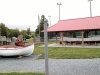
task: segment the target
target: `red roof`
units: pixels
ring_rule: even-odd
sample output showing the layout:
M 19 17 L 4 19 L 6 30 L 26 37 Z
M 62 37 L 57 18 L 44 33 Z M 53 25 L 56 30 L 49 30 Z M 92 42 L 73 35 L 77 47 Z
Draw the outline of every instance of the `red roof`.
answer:
M 89 30 L 100 29 L 100 16 L 96 16 L 98 17 L 94 17 L 80 18 L 76 19 L 62 20 L 60 21 L 56 24 L 48 28 L 48 32 L 52 32 L 65 31 L 69 31 L 82 30 Z

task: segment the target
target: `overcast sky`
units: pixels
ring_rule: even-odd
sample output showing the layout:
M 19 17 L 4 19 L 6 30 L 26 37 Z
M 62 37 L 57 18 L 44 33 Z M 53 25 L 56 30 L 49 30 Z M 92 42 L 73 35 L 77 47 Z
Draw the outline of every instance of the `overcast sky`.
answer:
M 22 29 L 27 29 L 29 26 L 33 32 L 36 28 L 38 24 L 38 14 L 40 17 L 43 13 L 45 15 L 47 19 L 49 19 L 48 16 L 51 16 L 51 25 L 53 25 L 58 22 L 59 16 L 57 1 L 58 3 L 60 2 L 62 3 L 61 8 L 61 20 L 71 19 L 78 18 L 89 17 L 90 15 L 89 8 L 89 4 L 88 0 L 0 0 L 0 24 L 1 22 L 4 23 L 7 27 L 12 28 L 17 28 L 21 30 Z M 92 6 L 93 16 L 100 16 L 100 0 L 96 0 L 92 1 Z

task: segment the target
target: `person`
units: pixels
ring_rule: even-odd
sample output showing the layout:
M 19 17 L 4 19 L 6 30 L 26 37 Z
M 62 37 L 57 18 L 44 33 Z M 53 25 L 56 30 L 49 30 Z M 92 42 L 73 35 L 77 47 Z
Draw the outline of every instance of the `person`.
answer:
M 23 41 L 24 40 L 22 40 L 18 38 L 17 37 L 15 44 L 17 46 L 19 46 L 24 47 L 25 45 Z

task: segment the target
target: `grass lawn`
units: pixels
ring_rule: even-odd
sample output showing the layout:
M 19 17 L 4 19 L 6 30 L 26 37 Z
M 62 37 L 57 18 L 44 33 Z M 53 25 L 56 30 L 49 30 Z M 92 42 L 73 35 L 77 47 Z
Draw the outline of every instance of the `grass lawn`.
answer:
M 11 73 L 0 73 L 0 75 L 43 75 L 45 74 L 39 73 L 17 73 L 13 72 Z
M 79 59 L 84 58 L 82 59 L 89 58 L 100 58 L 100 48 L 74 48 L 60 47 L 49 47 L 48 50 L 49 48 L 48 54 L 49 52 L 49 58 L 60 59 Z M 44 47 L 41 47 L 35 46 L 35 49 L 34 54 L 40 55 L 38 54 L 44 54 Z

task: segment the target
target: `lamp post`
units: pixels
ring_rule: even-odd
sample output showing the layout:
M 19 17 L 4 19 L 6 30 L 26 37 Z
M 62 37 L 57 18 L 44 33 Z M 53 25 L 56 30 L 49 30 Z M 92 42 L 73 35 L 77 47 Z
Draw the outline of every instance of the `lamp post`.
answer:
M 45 56 L 45 75 L 49 75 L 49 71 L 48 60 L 48 38 L 47 29 L 48 25 L 47 27 L 47 21 L 48 23 L 47 19 L 44 19 L 44 42 L 45 48 L 44 46 Z
M 50 20 L 51 16 L 47 16 L 49 17 L 49 24 L 51 27 L 51 18 Z
M 59 22 L 60 20 L 60 5 L 62 5 L 61 2 L 56 4 L 59 6 Z
M 40 41 L 40 18 L 38 14 L 38 19 L 39 31 L 39 43 Z
M 0 28 L 0 37 L 1 35 L 1 26 Z
M 90 17 L 92 17 L 92 6 L 91 2 L 94 0 L 87 0 L 90 2 Z

